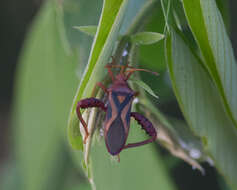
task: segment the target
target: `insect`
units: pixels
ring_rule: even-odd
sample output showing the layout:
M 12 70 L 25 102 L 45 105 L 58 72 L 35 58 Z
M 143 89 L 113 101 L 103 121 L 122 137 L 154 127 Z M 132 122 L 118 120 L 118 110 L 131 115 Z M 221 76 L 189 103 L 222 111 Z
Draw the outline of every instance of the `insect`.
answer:
M 141 114 L 136 112 L 131 112 L 131 108 L 133 100 L 139 94 L 133 91 L 129 86 L 127 81 L 132 74 L 136 71 L 152 72 L 147 70 L 134 68 L 127 65 L 122 65 L 108 64 L 104 67 L 108 69 L 108 73 L 112 80 L 112 85 L 107 89 L 101 82 L 96 84 L 106 93 L 108 98 L 106 104 L 100 100 L 93 97 L 80 100 L 77 105 L 76 112 L 77 110 L 77 115 L 84 128 L 85 132 L 84 143 L 86 143 L 86 140 L 89 135 L 87 125 L 82 117 L 80 110 L 86 108 L 97 107 L 106 112 L 106 115 L 104 125 L 104 134 L 105 142 L 108 152 L 112 155 L 118 155 L 124 149 L 144 145 L 152 142 L 156 140 L 157 133 L 151 122 Z M 137 121 L 150 137 L 149 139 L 140 142 L 134 143 L 126 144 L 130 126 L 130 118 L 133 117 Z M 112 71 L 112 68 L 121 68 L 120 73 L 115 76 Z

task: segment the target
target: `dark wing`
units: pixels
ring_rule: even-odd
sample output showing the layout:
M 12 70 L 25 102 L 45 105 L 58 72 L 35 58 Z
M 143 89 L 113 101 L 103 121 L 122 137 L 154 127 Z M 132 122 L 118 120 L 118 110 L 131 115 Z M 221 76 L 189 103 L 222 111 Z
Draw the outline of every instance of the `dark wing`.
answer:
M 108 105 L 105 128 L 106 130 L 105 139 L 107 148 L 109 152 L 113 155 L 115 155 L 119 153 L 123 148 L 126 142 L 127 137 L 130 123 L 130 114 L 131 110 L 132 96 L 131 94 L 123 93 L 112 93 L 110 97 L 109 96 L 109 101 Z
M 119 117 L 117 117 L 112 123 L 107 133 L 106 140 L 106 144 L 109 152 L 113 155 L 115 155 L 119 153 L 122 149 L 126 141 L 126 132 L 121 118 Z

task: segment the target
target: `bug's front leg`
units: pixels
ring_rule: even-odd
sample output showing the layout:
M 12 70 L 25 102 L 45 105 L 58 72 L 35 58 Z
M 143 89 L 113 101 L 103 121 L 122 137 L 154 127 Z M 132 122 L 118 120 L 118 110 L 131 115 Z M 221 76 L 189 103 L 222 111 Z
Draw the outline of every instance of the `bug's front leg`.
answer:
M 135 112 L 131 112 L 131 117 L 133 117 L 138 123 L 139 124 L 142 126 L 142 130 L 143 128 L 150 137 L 151 135 L 151 138 L 140 142 L 128 144 L 124 147 L 124 149 L 127 148 L 135 147 L 147 144 L 152 142 L 156 140 L 157 136 L 157 134 L 156 130 L 153 126 L 151 122 L 145 117 L 139 113 Z
M 82 116 L 80 111 L 81 107 L 82 109 L 96 107 L 100 108 L 104 111 L 106 111 L 106 108 L 104 104 L 101 100 L 94 98 L 88 98 L 81 100 L 78 102 L 76 110 L 77 114 L 77 115 L 83 126 L 86 134 L 84 138 L 83 143 L 85 144 L 87 139 L 89 135 L 89 134 L 88 130 L 87 125 Z

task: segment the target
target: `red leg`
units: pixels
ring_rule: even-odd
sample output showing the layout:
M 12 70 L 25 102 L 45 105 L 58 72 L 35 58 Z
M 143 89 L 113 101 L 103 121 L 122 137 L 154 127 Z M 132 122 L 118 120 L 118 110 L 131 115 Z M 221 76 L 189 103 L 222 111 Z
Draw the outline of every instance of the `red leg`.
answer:
M 128 80 L 132 74 L 136 71 L 142 71 L 151 73 L 158 76 L 158 73 L 154 72 L 144 69 L 138 69 L 130 67 L 131 69 L 125 72 L 127 75 L 126 80 Z
M 111 68 L 116 67 L 115 64 L 116 62 L 114 57 L 112 56 L 111 55 L 112 59 L 112 62 L 106 65 L 105 68 L 107 68 L 109 76 L 111 77 L 112 81 L 115 81 L 115 78 L 112 71 L 111 72 Z
M 77 110 L 77 115 L 83 126 L 85 130 L 86 135 L 85 136 L 84 140 L 83 141 L 84 145 L 86 142 L 87 137 L 88 139 L 89 134 L 86 122 L 84 120 L 82 117 L 80 110 L 82 107 L 82 109 L 86 108 L 97 107 L 101 108 L 104 111 L 106 111 L 106 108 L 104 104 L 101 100 L 94 98 L 85 98 L 87 99 L 80 100 L 77 105 L 76 112 Z
M 151 122 L 149 120 L 139 113 L 135 112 L 131 112 L 131 117 L 132 117 L 142 126 L 142 130 L 143 128 L 150 137 L 151 135 L 151 138 L 140 142 L 128 144 L 124 147 L 124 149 L 126 148 L 130 148 L 139 146 L 147 144 L 152 142 L 156 140 L 157 136 L 157 133 Z
M 100 82 L 99 81 L 96 85 L 100 87 L 105 93 L 108 93 L 107 88 Z
M 91 95 L 93 97 L 95 97 L 96 93 L 96 88 L 99 87 L 106 93 L 108 93 L 107 88 L 100 82 L 96 83 L 96 84 L 93 89 Z
M 111 70 L 112 66 L 111 68 L 111 65 L 107 65 L 104 67 L 108 69 L 108 73 L 112 80 L 113 81 L 115 81 L 115 78 Z

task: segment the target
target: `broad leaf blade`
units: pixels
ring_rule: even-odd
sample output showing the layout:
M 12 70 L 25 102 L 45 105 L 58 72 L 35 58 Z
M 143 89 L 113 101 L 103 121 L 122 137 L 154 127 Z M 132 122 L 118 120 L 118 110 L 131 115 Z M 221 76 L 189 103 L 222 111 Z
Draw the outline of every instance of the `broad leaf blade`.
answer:
M 184 42 L 176 33 L 172 31 L 171 36 L 169 36 L 166 42 L 166 46 L 168 62 L 168 66 L 173 87 L 184 115 L 191 128 L 195 131 L 195 133 L 204 139 L 204 144 L 207 150 L 215 161 L 215 164 L 219 170 L 226 178 L 233 187 L 237 187 L 236 181 L 237 169 L 236 161 L 237 159 L 237 134 L 233 124 L 224 110 L 224 108 L 216 89 L 209 77 L 209 76 Z
M 98 141 L 94 147 L 93 145 L 92 154 L 92 160 L 94 179 L 96 186 L 98 190 L 102 190 L 113 189 L 113 190 L 130 189 L 142 190 L 147 189 L 156 189 L 174 190 L 175 188 L 168 174 L 164 163 L 159 154 L 155 149 L 154 144 L 147 145 L 137 148 L 133 148 L 122 151 L 120 155 L 120 163 L 116 163 L 116 159 L 112 161 L 110 156 L 105 147 L 106 147 L 104 143 L 98 143 Z M 128 141 L 131 142 L 137 141 L 135 139 L 140 139 L 148 138 L 148 136 L 143 136 L 144 132 L 139 125 L 137 125 L 132 122 Z M 101 171 L 103 171 L 103 175 L 101 175 Z
M 62 17 L 58 4 L 54 1 L 48 1 L 42 7 L 32 27 L 24 47 L 22 56 L 19 64 L 15 95 L 15 128 L 17 165 L 20 169 L 22 182 L 24 190 L 32 190 L 55 189 L 58 185 L 62 185 L 63 181 L 58 180 L 58 175 L 62 170 L 64 163 L 64 153 L 62 145 L 64 141 L 65 131 L 65 127 L 67 120 L 68 111 L 70 108 L 70 103 L 73 97 L 72 94 L 76 86 L 76 75 L 75 70 L 76 56 L 69 56 L 67 52 L 69 52 L 64 43 L 63 35 L 63 26 L 61 25 Z M 44 172 L 42 175 L 42 167 Z M 55 180 L 55 184 L 51 182 Z
M 158 42 L 163 39 L 164 39 L 165 36 L 162 34 L 155 32 L 140 32 L 135 34 L 130 37 L 131 38 L 131 42 L 136 44 L 143 45 L 148 45 Z
M 237 90 L 236 86 L 237 80 L 237 66 L 236 62 L 229 38 L 228 37 L 223 20 L 214 0 L 192 0 L 194 1 L 187 0 L 183 0 L 184 9 L 190 26 L 194 36 L 199 46 L 205 61 L 204 60 L 204 64 L 207 68 L 213 79 L 220 93 L 226 108 L 227 112 L 234 123 L 237 128 Z M 195 13 L 193 10 L 195 6 Z

